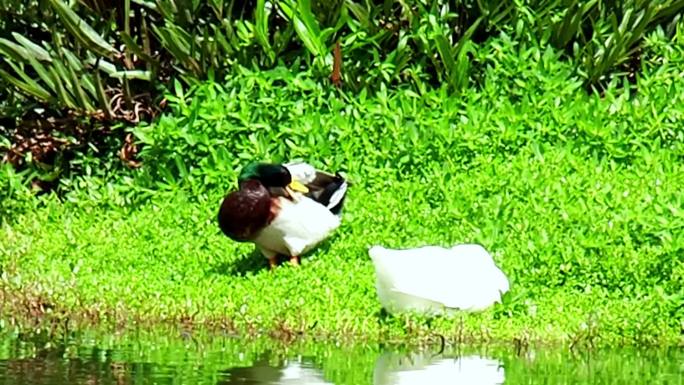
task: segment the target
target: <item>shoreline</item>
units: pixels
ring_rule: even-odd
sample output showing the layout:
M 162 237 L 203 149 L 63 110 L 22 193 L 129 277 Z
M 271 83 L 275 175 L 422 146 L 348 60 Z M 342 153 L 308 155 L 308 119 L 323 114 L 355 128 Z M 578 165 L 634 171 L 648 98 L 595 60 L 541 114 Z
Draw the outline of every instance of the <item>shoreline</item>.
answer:
M 91 335 L 98 339 L 103 339 L 142 334 L 197 341 L 219 338 L 238 341 L 249 344 L 264 341 L 275 346 L 291 346 L 310 343 L 328 345 L 356 346 L 373 345 L 393 347 L 422 348 L 440 346 L 444 347 L 489 348 L 513 349 L 517 351 L 532 349 L 570 350 L 623 349 L 677 349 L 684 348 L 684 337 L 655 339 L 650 335 L 639 336 L 635 339 L 619 341 L 620 336 L 604 334 L 599 329 L 589 333 L 542 334 L 540 329 L 527 329 L 503 336 L 497 330 L 494 335 L 489 331 L 461 322 L 461 327 L 451 334 L 443 334 L 440 330 L 430 329 L 429 320 L 416 321 L 416 315 L 404 315 L 394 316 L 394 321 L 403 318 L 405 328 L 403 334 L 390 332 L 389 328 L 382 328 L 376 333 L 350 333 L 339 330 L 320 330 L 315 322 L 310 328 L 293 328 L 284 323 L 267 327 L 236 325 L 233 319 L 217 317 L 197 318 L 180 313 L 169 317 L 147 316 L 132 313 L 125 317 L 126 310 L 101 308 L 64 309 L 60 304 L 15 291 L 11 292 L 0 286 L 0 323 L 2 332 L 28 337 L 39 337 L 49 342 L 58 341 L 77 335 Z M 451 322 L 456 326 L 457 321 L 441 318 L 442 322 Z M 470 316 L 465 313 L 463 319 Z

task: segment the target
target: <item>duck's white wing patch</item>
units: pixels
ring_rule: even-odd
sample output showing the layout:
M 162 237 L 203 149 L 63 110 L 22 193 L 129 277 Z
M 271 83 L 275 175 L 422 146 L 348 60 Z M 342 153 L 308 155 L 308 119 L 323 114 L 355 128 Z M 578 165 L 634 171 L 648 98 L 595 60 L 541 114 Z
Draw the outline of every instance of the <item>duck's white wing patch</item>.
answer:
M 316 169 L 311 165 L 307 163 L 303 162 L 292 162 L 283 165 L 287 168 L 291 175 L 293 180 L 296 180 L 304 184 L 310 183 L 315 179 L 316 175 Z
M 332 195 L 329 202 L 327 206 L 328 210 L 334 207 L 339 204 L 341 200 L 345 197 L 348 187 L 348 185 L 346 181 L 332 194 Z

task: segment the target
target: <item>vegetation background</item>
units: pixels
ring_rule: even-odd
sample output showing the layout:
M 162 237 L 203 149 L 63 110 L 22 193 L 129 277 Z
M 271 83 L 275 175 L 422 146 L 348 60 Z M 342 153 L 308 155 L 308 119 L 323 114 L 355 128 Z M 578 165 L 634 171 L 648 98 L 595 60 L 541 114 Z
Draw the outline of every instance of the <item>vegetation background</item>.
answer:
M 486 1 L 362 1 L 84 0 L 29 0 L 19 3 L 4 0 L 0 2 L 0 179 L 0 262 L 3 323 L 55 334 L 66 322 L 118 325 L 167 322 L 287 338 L 302 334 L 384 340 L 428 337 L 436 331 L 451 339 L 475 341 L 561 341 L 571 343 L 681 343 L 684 329 L 684 208 L 679 187 L 683 181 L 684 35 L 681 18 L 684 1 Z M 354 182 L 341 230 L 328 243 L 311 254 L 301 269 L 283 268 L 272 274 L 262 269 L 263 259 L 220 235 L 214 220 L 219 200 L 233 186 L 238 167 L 251 159 L 285 160 L 299 158 L 326 169 L 345 169 Z M 373 243 L 396 247 L 478 241 L 491 251 L 513 284 L 503 303 L 483 313 L 446 320 L 382 316 L 373 287 L 373 270 L 365 250 Z

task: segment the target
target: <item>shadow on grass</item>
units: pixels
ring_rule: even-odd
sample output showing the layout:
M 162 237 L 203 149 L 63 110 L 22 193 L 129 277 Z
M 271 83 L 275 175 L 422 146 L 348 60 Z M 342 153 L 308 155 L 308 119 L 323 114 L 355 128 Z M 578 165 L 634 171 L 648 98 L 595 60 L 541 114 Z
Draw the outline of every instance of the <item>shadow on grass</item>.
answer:
M 253 248 L 252 252 L 233 262 L 225 262 L 217 264 L 207 271 L 207 275 L 212 274 L 240 276 L 244 276 L 250 274 L 255 274 L 263 270 L 269 270 L 267 259 L 261 253 L 257 248 Z M 300 260 L 304 260 L 310 257 L 314 252 L 323 256 L 329 253 L 331 247 L 331 243 L 327 238 L 314 249 L 300 257 Z M 289 256 L 278 255 L 278 265 L 289 264 Z
M 207 275 L 212 274 L 239 276 L 244 276 L 250 274 L 255 274 L 263 270 L 267 270 L 268 268 L 267 260 L 263 256 L 260 251 L 255 248 L 252 252 L 235 261 L 229 262 L 225 262 L 217 264 L 207 271 Z

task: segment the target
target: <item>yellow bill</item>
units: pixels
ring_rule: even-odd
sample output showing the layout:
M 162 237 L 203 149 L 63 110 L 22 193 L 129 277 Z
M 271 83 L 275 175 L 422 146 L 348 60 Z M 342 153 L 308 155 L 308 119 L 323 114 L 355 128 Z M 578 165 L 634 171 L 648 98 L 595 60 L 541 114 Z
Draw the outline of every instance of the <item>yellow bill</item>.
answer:
M 303 193 L 307 193 L 310 191 L 309 190 L 305 185 L 300 182 L 296 180 L 292 180 L 288 187 L 294 191 L 300 192 Z

